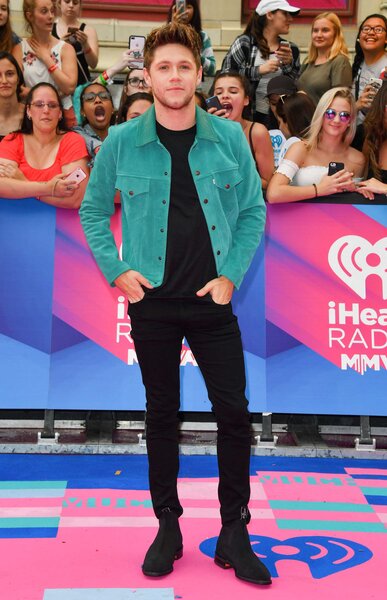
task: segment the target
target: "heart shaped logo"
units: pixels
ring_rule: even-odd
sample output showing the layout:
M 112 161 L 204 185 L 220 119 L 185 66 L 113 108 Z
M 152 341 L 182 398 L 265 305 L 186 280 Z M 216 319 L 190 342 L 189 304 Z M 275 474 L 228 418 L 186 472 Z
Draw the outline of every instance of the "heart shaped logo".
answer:
M 321 579 L 345 570 L 353 568 L 370 560 L 373 555 L 369 548 L 351 540 L 324 536 L 305 536 L 289 538 L 285 540 L 280 540 L 266 536 L 250 535 L 250 540 L 254 551 L 269 570 L 272 577 L 278 577 L 276 563 L 280 560 L 293 560 L 303 562 L 307 564 L 314 579 Z M 213 537 L 202 542 L 199 547 L 202 553 L 214 559 L 217 537 Z
M 328 255 L 328 261 L 330 266 L 336 275 L 362 299 L 366 299 L 366 283 L 368 275 L 375 275 L 379 276 L 382 282 L 382 286 L 383 300 L 387 299 L 387 237 L 381 239 L 373 245 L 367 240 L 362 237 L 354 235 L 342 236 L 334 242 L 330 248 Z

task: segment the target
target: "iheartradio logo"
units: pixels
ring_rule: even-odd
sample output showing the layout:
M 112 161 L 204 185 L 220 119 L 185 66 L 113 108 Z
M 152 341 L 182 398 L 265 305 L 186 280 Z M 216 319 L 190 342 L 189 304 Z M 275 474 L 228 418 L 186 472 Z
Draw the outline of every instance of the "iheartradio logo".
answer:
M 373 245 L 363 237 L 352 235 L 348 235 L 337 239 L 332 245 L 328 254 L 328 261 L 330 266 L 336 275 L 362 299 L 366 299 L 366 283 L 368 275 L 375 275 L 379 276 L 382 282 L 382 288 L 383 300 L 387 300 L 387 237 L 381 239 Z

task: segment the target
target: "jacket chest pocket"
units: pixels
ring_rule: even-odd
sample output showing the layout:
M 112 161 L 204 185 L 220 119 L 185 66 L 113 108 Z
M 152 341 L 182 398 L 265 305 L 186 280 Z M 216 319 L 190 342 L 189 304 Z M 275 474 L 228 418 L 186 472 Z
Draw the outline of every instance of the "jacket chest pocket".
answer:
M 232 168 L 234 169 L 221 170 L 213 173 L 213 183 L 216 188 L 220 202 L 224 211 L 229 214 L 238 211 L 237 185 L 242 181 L 242 178 L 238 168 Z
M 128 219 L 132 221 L 143 219 L 149 213 L 150 205 L 150 179 L 143 177 L 137 177 L 126 175 L 122 175 L 118 174 L 116 181 L 116 188 L 120 191 L 122 207 Z

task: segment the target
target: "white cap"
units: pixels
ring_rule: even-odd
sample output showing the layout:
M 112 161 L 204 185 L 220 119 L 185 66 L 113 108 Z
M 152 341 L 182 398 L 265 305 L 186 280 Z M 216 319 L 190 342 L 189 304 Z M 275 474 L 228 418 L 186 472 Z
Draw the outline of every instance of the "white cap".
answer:
M 291 13 L 298 13 L 300 10 L 300 8 L 292 6 L 285 0 L 261 0 L 256 7 L 256 11 L 259 16 L 265 15 L 269 12 L 272 12 L 276 10 L 282 10 Z

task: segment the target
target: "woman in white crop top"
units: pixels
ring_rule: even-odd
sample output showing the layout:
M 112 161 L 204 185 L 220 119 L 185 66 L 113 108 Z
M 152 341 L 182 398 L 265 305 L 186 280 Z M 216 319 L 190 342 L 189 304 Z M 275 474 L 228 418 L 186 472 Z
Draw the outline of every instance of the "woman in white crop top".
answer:
M 361 152 L 349 146 L 354 136 L 356 125 L 356 109 L 353 97 L 348 88 L 334 88 L 325 93 L 321 98 L 316 108 L 306 140 L 293 144 L 288 151 L 269 184 L 266 197 L 269 203 L 278 203 L 299 201 L 333 194 L 346 191 L 355 191 L 355 185 L 352 179 L 363 177 L 365 165 L 365 158 Z M 330 162 L 344 163 L 344 169 L 332 175 L 328 175 L 328 166 Z

